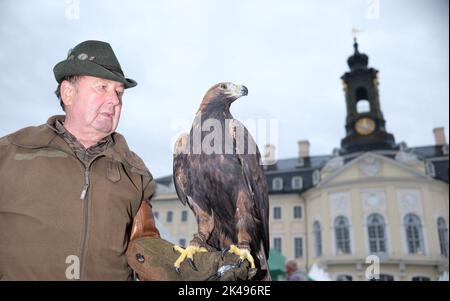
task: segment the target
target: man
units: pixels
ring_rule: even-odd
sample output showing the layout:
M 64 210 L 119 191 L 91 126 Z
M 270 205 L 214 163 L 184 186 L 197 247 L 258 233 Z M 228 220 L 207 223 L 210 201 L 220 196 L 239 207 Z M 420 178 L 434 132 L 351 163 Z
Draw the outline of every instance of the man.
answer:
M 287 260 L 285 264 L 285 268 L 288 278 L 287 280 L 290 281 L 309 281 L 308 277 L 304 274 L 299 271 L 298 268 L 297 262 L 293 259 L 289 259 L 291 260 Z
M 219 252 L 204 254 L 195 271 L 188 267 L 181 271 L 181 275 L 174 272 L 172 264 L 177 255 L 169 256 L 172 245 L 159 238 L 149 201 L 155 191 L 155 184 L 151 174 L 141 159 L 128 148 L 125 138 L 115 131 L 119 121 L 124 90 L 137 85 L 136 81 L 126 78 L 110 45 L 100 41 L 85 41 L 70 50 L 67 58 L 56 65 L 53 70 L 58 86 L 56 93 L 66 115 L 50 117 L 46 124 L 35 127 L 27 127 L 0 139 L 0 280 L 131 280 L 133 267 L 143 279 L 174 280 L 201 280 L 213 275 L 218 267 L 224 264 Z M 244 269 L 233 269 L 232 279 L 239 278 Z

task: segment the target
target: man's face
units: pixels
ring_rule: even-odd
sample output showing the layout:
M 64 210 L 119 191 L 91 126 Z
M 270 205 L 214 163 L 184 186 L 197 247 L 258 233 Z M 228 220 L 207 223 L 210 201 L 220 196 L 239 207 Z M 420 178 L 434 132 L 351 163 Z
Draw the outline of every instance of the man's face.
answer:
M 120 116 L 122 103 L 122 96 L 124 92 L 124 85 L 120 82 L 89 76 L 82 76 L 75 84 L 71 84 L 74 89 L 71 95 L 70 100 L 66 105 L 67 118 L 70 118 L 82 132 L 96 132 L 102 136 L 106 136 L 114 132 L 117 128 Z

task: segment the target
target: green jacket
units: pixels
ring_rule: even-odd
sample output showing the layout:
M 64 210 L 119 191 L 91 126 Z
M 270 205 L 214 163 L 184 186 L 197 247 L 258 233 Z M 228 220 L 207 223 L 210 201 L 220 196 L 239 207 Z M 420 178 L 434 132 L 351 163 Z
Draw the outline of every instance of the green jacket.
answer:
M 152 176 L 139 157 L 130 151 L 124 138 L 118 133 L 111 134 L 115 144 L 93 159 L 87 170 L 76 157 L 66 142 L 51 128 L 56 118 L 63 120 L 64 116 L 52 116 L 46 124 L 35 127 L 28 127 L 0 139 L 0 280 L 66 280 L 77 276 L 76 258 L 79 259 L 79 275 L 81 280 L 130 280 L 133 272 L 128 265 L 125 254 L 129 241 L 133 220 L 143 200 L 148 200 L 154 192 L 155 187 Z

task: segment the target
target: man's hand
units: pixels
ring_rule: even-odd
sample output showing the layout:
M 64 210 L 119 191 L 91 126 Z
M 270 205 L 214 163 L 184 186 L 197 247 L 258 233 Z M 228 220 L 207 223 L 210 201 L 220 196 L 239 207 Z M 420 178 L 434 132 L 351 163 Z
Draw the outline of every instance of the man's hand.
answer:
M 256 269 L 250 269 L 248 262 L 244 261 L 239 267 L 239 257 L 228 252 L 222 259 L 221 252 L 210 252 L 198 253 L 194 255 L 197 271 L 193 270 L 187 262 L 181 263 L 179 275 L 173 268 L 173 263 L 177 258 L 180 255 L 172 250 L 174 245 L 160 238 L 145 237 L 130 242 L 126 255 L 129 265 L 138 275 L 140 280 L 156 280 L 179 281 L 204 281 L 206 280 L 221 281 L 251 280 L 256 273 Z

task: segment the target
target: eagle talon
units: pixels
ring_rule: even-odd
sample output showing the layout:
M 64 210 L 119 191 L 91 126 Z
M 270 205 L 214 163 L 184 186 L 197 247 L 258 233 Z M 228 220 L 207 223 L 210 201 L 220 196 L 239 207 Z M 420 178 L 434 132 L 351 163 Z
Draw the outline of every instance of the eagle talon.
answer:
M 180 268 L 179 267 L 175 267 L 175 270 L 178 275 L 180 275 Z
M 230 249 L 230 247 L 225 247 L 227 248 L 222 249 L 221 254 L 221 259 L 223 260 L 227 252 L 228 253 Z
M 240 268 L 243 262 L 243 259 L 239 259 L 239 260 L 237 264 L 238 268 Z
M 179 246 L 176 245 L 172 248 L 176 251 L 180 253 L 180 255 L 177 259 L 174 264 L 174 266 L 177 271 L 178 274 L 180 272 L 179 271 L 181 263 L 187 259 L 191 266 L 195 271 L 199 271 L 198 270 L 193 261 L 193 256 L 195 253 L 206 252 L 208 251 L 204 248 L 190 245 L 185 249 Z
M 198 271 L 198 270 L 195 264 L 194 263 L 193 259 L 189 258 L 187 259 L 189 263 L 193 270 Z
M 251 254 L 249 249 L 245 248 L 239 248 L 236 246 L 231 244 L 229 252 L 239 256 L 240 260 L 239 258 L 238 265 L 240 266 L 245 259 L 249 261 L 250 265 L 251 268 L 255 268 L 255 265 L 254 260 Z

